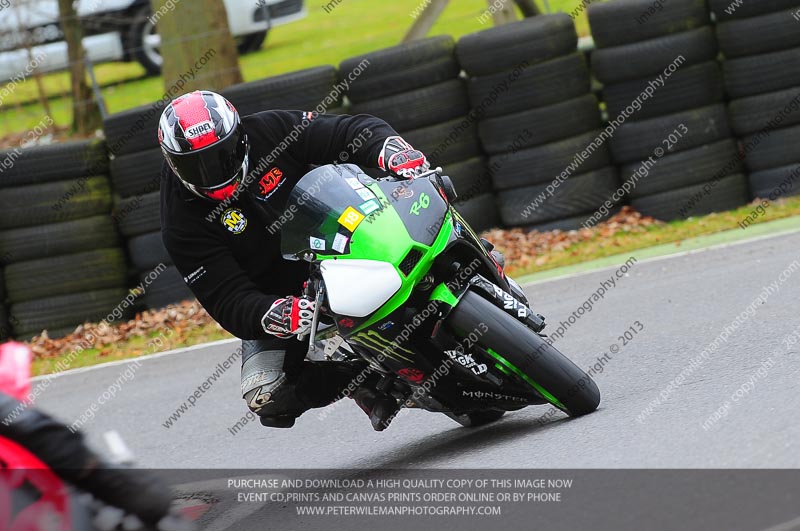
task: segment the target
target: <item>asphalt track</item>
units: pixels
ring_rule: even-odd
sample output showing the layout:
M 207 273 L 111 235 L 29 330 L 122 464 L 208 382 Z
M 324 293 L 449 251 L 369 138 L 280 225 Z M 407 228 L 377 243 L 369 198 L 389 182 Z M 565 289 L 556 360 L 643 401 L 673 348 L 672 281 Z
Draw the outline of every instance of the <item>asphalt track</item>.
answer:
M 411 410 L 397 418 L 386 432 L 374 433 L 362 412 L 349 399 L 303 416 L 292 430 L 269 430 L 252 421 L 234 436 L 229 429 L 247 412 L 238 395 L 238 365 L 231 366 L 169 429 L 163 424 L 239 345 L 228 342 L 145 359 L 138 367 L 127 363 L 68 373 L 51 380 L 37 404 L 69 424 L 78 418 L 117 381 L 115 392 L 84 426 L 93 445 L 102 446 L 101 433 L 116 429 L 134 452 L 140 467 L 220 470 L 207 476 L 228 477 L 223 469 L 239 469 L 240 476 L 263 469 L 331 469 L 326 476 L 381 477 L 381 469 L 548 469 L 559 478 L 557 469 L 720 469 L 797 469 L 800 465 L 800 424 L 797 420 L 800 337 L 800 232 L 680 255 L 640 261 L 567 329 L 555 345 L 586 370 L 608 353 L 596 378 L 603 398 L 597 413 L 574 420 L 541 405 L 509 414 L 496 424 L 465 430 L 443 415 Z M 553 503 L 537 513 L 536 523 L 551 529 L 611 528 L 622 529 L 743 529 L 785 531 L 800 528 L 796 487 L 792 497 L 769 491 L 783 482 L 765 480 L 711 509 L 701 501 L 710 471 L 680 486 L 686 475 L 673 477 L 677 485 L 658 493 L 670 499 L 669 509 L 649 504 L 654 490 L 634 488 L 644 478 L 610 473 L 585 480 L 586 493 L 573 497 L 575 512 Z M 534 309 L 547 316 L 551 333 L 616 272 L 614 267 L 525 286 Z M 269 505 L 231 504 L 233 514 L 208 529 L 352 529 L 370 520 L 303 519 Z M 452 529 L 484 528 L 492 522 L 485 517 L 458 521 Z M 175 475 L 173 480 L 218 491 L 222 480 L 202 483 Z M 418 520 L 418 528 L 451 528 L 440 518 Z M 629 341 L 619 338 L 632 328 L 644 328 Z M 775 505 L 765 510 L 764 499 Z

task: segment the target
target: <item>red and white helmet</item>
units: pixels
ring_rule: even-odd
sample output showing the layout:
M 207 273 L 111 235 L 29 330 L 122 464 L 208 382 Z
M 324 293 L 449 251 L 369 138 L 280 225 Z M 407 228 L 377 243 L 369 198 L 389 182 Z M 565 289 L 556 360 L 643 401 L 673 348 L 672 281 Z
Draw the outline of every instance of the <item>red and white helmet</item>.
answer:
M 33 356 L 30 347 L 23 343 L 14 342 L 0 343 L 0 392 L 8 394 L 20 401 L 27 401 L 30 390 L 30 371 L 31 361 Z
M 165 109 L 160 119 L 158 137 L 164 155 L 171 168 L 186 187 L 200 197 L 220 201 L 232 197 L 240 185 L 248 167 L 249 144 L 238 113 L 231 103 L 221 95 L 210 91 L 194 91 L 172 101 Z

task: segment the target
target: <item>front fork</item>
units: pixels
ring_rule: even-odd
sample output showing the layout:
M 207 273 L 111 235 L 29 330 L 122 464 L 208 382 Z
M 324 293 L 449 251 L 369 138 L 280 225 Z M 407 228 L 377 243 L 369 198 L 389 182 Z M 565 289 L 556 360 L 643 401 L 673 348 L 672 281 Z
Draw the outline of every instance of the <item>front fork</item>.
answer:
M 505 291 L 496 285 L 480 275 L 477 275 L 470 279 L 467 289 L 471 288 L 485 298 L 493 302 L 507 313 L 523 323 L 537 333 L 541 332 L 546 326 L 544 317 L 534 312 L 525 304 L 512 294 Z M 519 290 L 518 286 L 514 281 L 513 285 L 516 285 Z
M 530 309 L 523 301 L 527 300 L 518 285 L 509 278 L 509 285 L 512 291 L 518 290 L 521 295 L 507 292 L 481 275 L 477 274 L 469 280 L 468 285 L 454 294 L 443 282 L 432 291 L 431 300 L 438 300 L 444 303 L 439 314 L 439 320 L 434 330 L 434 335 L 449 312 L 459 301 L 463 294 L 470 290 L 474 291 L 494 304 L 538 334 L 544 329 L 546 325 L 544 317 Z

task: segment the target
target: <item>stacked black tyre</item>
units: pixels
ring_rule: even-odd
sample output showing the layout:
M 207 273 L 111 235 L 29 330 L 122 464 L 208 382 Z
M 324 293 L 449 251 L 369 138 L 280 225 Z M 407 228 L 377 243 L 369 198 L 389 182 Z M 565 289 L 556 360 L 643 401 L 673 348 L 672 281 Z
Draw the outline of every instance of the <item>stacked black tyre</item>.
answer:
M 193 295 L 175 269 L 162 241 L 160 227 L 160 177 L 164 160 L 159 147 L 138 154 L 124 155 L 111 160 L 112 182 L 115 194 L 114 218 L 127 248 L 129 260 L 129 281 L 131 286 L 145 285 L 144 293 L 138 292 L 137 309 L 158 309 L 170 304 L 192 299 Z M 125 161 L 125 166 L 120 165 L 119 160 Z
M 0 269 L 0 342 L 5 341 L 12 337 L 13 331 L 9 320 L 8 309 L 5 303 L 6 295 L 4 281 L 4 274 L 2 269 Z M 0 262 L 0 268 L 5 266 L 5 263 Z
M 463 37 L 457 44 L 457 57 L 468 76 L 471 116 L 478 120 L 478 131 L 483 148 L 489 155 L 489 167 L 503 225 L 543 230 L 577 228 L 611 195 L 618 185 L 616 169 L 611 166 L 606 145 L 593 148 L 586 159 L 569 169 L 577 154 L 586 150 L 598 136 L 601 123 L 598 101 L 591 93 L 590 78 L 584 56 L 577 51 L 577 35 L 572 21 L 565 13 L 536 17 Z
M 160 101 L 110 116 L 103 122 L 111 154 L 110 168 L 112 189 L 114 194 L 114 209 L 113 216 L 128 252 L 128 285 L 133 288 L 141 283 L 148 284 L 143 293 L 137 291 L 136 309 L 154 309 L 194 297 L 173 266 L 163 270 L 172 264 L 161 240 L 160 229 L 160 182 L 162 166 L 164 161 L 157 139 L 158 120 L 165 102 Z
M 721 69 L 717 61 L 718 49 L 705 0 L 670 0 L 669 7 L 659 11 L 650 9 L 638 0 L 613 0 L 588 7 L 588 16 L 596 46 L 591 59 L 593 75 L 605 85 L 603 91 L 610 125 L 615 131 L 611 144 L 612 156 L 621 167 L 621 180 L 626 183 L 631 205 L 643 214 L 666 220 L 681 218 L 734 208 L 746 203 L 748 196 L 746 179 L 723 107 L 724 94 Z
M 800 193 L 800 72 L 800 0 L 762 0 L 739 5 L 735 10 L 727 0 L 710 0 L 710 6 L 717 19 L 717 36 L 724 56 L 723 69 L 726 90 L 731 99 L 728 110 L 733 131 L 739 138 L 747 169 L 750 189 L 753 196 L 771 200 Z
M 455 43 L 450 36 L 438 36 L 377 51 L 345 60 L 340 65 L 340 77 L 349 87 L 347 95 L 352 104 L 352 113 L 370 114 L 384 119 L 416 148 L 424 152 L 434 166 L 442 166 L 453 181 L 459 196 L 456 206 L 475 230 L 482 230 L 497 224 L 497 213 L 491 194 L 491 186 L 485 159 L 481 153 L 474 121 L 469 118 L 467 95 L 463 80 L 459 78 L 460 68 L 455 56 Z
M 4 295 L 9 305 L 9 319 L 15 338 L 27 339 L 46 330 L 52 338 L 67 334 L 86 321 L 119 320 L 130 314 L 122 301 L 127 297 L 125 255 L 111 216 L 112 198 L 108 178 L 108 162 L 104 143 L 97 141 L 80 141 L 48 146 L 40 146 L 0 153 L 0 158 L 15 161 L 0 177 L 0 255 L 4 264 Z
M 324 114 L 338 114 L 342 112 L 342 104 L 343 88 L 337 88 L 337 73 L 334 66 L 325 65 L 231 86 L 220 92 L 228 99 L 242 116 L 273 109 L 315 111 Z

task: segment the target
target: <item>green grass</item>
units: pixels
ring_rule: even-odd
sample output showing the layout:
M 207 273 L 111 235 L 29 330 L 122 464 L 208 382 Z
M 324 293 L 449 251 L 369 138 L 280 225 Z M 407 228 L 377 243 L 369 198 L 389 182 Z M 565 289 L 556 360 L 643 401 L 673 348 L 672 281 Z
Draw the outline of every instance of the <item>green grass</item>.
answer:
M 343 0 L 328 14 L 322 9 L 322 3 L 306 2 L 309 14 L 306 19 L 273 29 L 261 51 L 241 57 L 240 64 L 245 81 L 249 81 L 324 64 L 338 65 L 342 59 L 398 44 L 413 22 L 410 14 L 423 0 L 403 0 L 392 2 L 369 0 Z M 109 63 L 96 66 L 95 72 L 109 111 L 115 113 L 160 99 L 164 92 L 162 77 L 145 77 L 144 69 L 137 63 Z M 38 124 L 46 112 L 40 103 L 29 103 L 38 100 L 36 84 L 29 80 L 15 86 L 14 92 L 4 100 L 0 109 L 0 136 L 25 131 Z M 429 35 L 450 34 L 455 38 L 490 27 L 490 23 L 482 25 L 478 18 L 488 7 L 486 0 L 452 0 Z M 42 77 L 46 95 L 67 94 L 69 90 L 69 77 L 67 73 L 57 73 Z M 71 108 L 69 97 L 53 97 L 50 101 L 52 116 L 58 126 L 67 126 L 70 120 Z M 570 12 L 581 4 L 580 0 L 549 0 L 551 10 Z M 580 34 L 588 34 L 588 24 L 584 13 L 575 21 Z
M 662 244 L 673 243 L 679 246 L 681 241 L 698 236 L 713 234 L 728 230 L 748 230 L 739 228 L 738 223 L 743 220 L 755 209 L 748 205 L 735 210 L 651 226 L 641 231 L 618 231 L 613 234 L 595 236 L 592 240 L 576 243 L 562 250 L 548 253 L 546 263 L 539 265 L 532 265 L 524 267 L 514 267 L 512 263 L 508 268 L 509 273 L 519 276 L 637 250 Z M 771 204 L 753 225 L 769 221 L 800 215 L 800 196 L 780 200 Z

